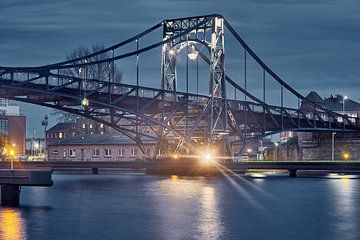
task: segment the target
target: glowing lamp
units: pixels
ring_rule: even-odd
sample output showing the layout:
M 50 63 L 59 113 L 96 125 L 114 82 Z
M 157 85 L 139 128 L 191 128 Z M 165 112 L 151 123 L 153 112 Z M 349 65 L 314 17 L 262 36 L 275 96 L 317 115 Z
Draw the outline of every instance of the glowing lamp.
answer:
M 88 99 L 84 97 L 81 101 L 81 105 L 84 106 L 89 106 L 89 100 Z
M 197 51 L 192 47 L 190 51 L 188 53 L 188 58 L 193 61 L 197 59 L 199 52 Z
M 10 157 L 11 156 L 14 156 L 15 154 L 15 152 L 12 148 L 9 152 Z

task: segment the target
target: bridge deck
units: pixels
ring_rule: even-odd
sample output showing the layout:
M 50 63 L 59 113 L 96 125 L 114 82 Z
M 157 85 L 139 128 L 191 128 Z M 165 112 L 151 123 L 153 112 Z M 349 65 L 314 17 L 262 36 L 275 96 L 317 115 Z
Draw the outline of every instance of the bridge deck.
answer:
M 124 161 L 120 162 L 110 161 L 103 162 L 97 161 L 92 162 L 78 161 L 52 161 L 50 162 L 15 162 L 15 168 L 27 169 L 40 168 L 50 168 L 54 170 L 65 169 L 90 169 L 95 168 L 102 169 L 106 168 L 111 169 L 145 170 L 151 168 L 159 168 L 157 169 L 176 167 L 195 167 L 200 164 L 197 162 L 188 162 L 184 163 L 180 161 L 175 162 L 173 161 L 160 161 L 150 162 L 152 161 L 144 162 Z M 221 163 L 222 166 L 234 171 L 238 170 L 259 169 L 289 170 L 334 170 L 338 171 L 347 170 L 360 171 L 360 161 L 356 161 L 346 162 L 342 161 L 328 162 L 302 162 L 298 161 L 276 162 L 264 161 L 254 162 L 248 161 L 250 162 L 228 163 Z M 8 168 L 9 164 L 8 162 L 4 161 L 0 163 L 0 168 Z
M 0 172 L 0 185 L 9 185 L 32 186 L 52 186 L 53 182 L 51 178 L 52 172 L 52 170 L 48 169 L 17 169 L 13 170 L 5 169 L 1 169 Z

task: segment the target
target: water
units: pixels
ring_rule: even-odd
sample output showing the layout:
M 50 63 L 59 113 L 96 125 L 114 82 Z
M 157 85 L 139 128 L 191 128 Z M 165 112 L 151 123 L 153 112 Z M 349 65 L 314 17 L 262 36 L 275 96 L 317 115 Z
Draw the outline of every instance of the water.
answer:
M 259 176 L 260 178 L 247 177 L 243 179 L 237 177 L 189 178 L 151 176 L 130 174 L 116 175 L 77 175 L 55 174 L 53 178 L 56 184 L 50 188 L 23 187 L 21 198 L 22 207 L 20 209 L 0 208 L 0 239 L 12 240 L 19 239 L 141 239 L 203 239 L 274 239 L 278 240 L 285 239 L 328 239 L 359 239 L 360 233 L 360 180 L 343 177 L 334 179 L 326 178 L 298 178 Z

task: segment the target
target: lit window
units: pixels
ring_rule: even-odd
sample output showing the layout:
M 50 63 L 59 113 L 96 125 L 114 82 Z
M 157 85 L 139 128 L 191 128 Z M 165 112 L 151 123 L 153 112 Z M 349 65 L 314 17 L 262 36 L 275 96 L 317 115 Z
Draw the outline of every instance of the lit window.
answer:
M 104 149 L 104 153 L 105 157 L 111 157 L 111 149 Z
M 93 149 L 93 157 L 99 157 L 100 153 L 99 149 Z
M 120 157 L 124 157 L 125 155 L 125 149 L 118 149 L 118 156 Z
M 82 128 L 84 128 L 85 130 L 86 126 L 85 124 L 84 124 L 82 124 Z
M 61 132 L 60 131 L 59 136 L 60 139 L 63 138 L 63 133 Z
M 74 149 L 69 149 L 69 157 L 76 157 L 76 150 Z
M 137 154 L 138 150 L 139 149 L 133 148 L 131 149 L 130 150 L 130 156 L 137 156 L 138 152 Z
M 103 128 L 104 126 L 104 124 L 102 122 L 100 125 L 100 128 Z
M 91 124 L 90 123 L 89 128 L 93 128 L 93 125 Z
M 66 158 L 66 149 L 64 149 L 63 154 L 63 158 Z

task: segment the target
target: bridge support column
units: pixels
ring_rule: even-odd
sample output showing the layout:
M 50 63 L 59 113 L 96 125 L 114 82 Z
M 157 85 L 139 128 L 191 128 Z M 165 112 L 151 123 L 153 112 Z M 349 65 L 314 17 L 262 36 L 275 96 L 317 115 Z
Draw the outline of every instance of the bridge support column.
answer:
M 289 177 L 292 177 L 293 178 L 297 176 L 297 169 L 290 169 L 288 170 L 289 172 Z
M 20 201 L 20 191 L 21 187 L 19 185 L 7 184 L 1 186 L 1 204 L 2 206 L 11 207 L 19 207 Z
M 92 168 L 92 174 L 97 175 L 99 170 L 98 168 Z

